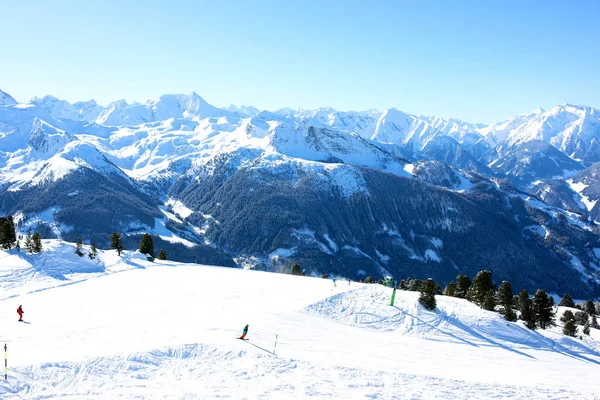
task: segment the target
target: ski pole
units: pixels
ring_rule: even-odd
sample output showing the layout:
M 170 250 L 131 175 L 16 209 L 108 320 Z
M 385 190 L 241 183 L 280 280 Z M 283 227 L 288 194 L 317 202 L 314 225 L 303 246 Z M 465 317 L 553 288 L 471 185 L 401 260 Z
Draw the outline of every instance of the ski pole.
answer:
M 278 334 L 276 334 L 276 337 L 274 346 L 273 355 L 275 355 L 275 351 L 277 343 Z

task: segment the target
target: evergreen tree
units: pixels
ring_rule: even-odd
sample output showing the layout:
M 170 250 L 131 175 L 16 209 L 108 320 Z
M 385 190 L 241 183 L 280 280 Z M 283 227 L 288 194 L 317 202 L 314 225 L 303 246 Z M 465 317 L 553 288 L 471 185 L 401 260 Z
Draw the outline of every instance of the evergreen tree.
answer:
M 573 312 L 570 310 L 565 310 L 560 318 L 560 321 L 564 323 L 565 323 L 570 320 L 575 320 Z
M 456 288 L 456 284 L 453 282 L 449 282 L 443 292 L 444 295 L 449 296 L 455 296 Z
M 577 325 L 581 325 L 583 326 L 587 324 L 589 320 L 588 314 L 586 312 L 582 311 L 577 311 L 579 312 L 574 313 L 574 318 Z
M 31 233 L 29 233 L 26 235 L 25 242 L 25 248 L 28 253 L 33 253 L 34 251 L 34 245 Z
M 486 310 L 490 311 L 494 311 L 496 304 L 496 300 L 494 296 L 494 292 L 492 290 L 488 290 L 488 291 L 484 297 L 483 303 L 482 303 L 481 307 Z
M 568 336 L 574 337 L 578 334 L 578 329 L 575 323 L 576 322 L 572 320 L 568 320 L 570 321 L 566 322 L 563 328 L 563 333 Z
M 492 274 L 489 270 L 484 270 L 479 272 L 474 279 L 472 285 L 467 293 L 467 298 L 471 301 L 481 306 L 483 306 L 484 301 L 489 291 L 494 291 L 494 285 L 492 279 Z
M 158 253 L 158 259 L 161 260 L 167 260 L 167 255 L 165 250 L 164 249 L 160 249 Z
M 110 247 L 117 250 L 119 256 L 120 256 L 123 249 L 122 239 L 120 233 L 116 232 L 113 232 L 110 237 Z
M 533 309 L 533 303 L 526 290 L 523 290 L 519 295 L 519 300 L 518 304 L 519 310 L 521 314 L 520 319 L 524 321 L 526 325 L 529 329 L 535 329 L 535 319 Z
M 558 305 L 559 306 L 574 308 L 575 308 L 575 304 L 572 298 L 571 294 L 565 293 L 562 298 Z
M 82 240 L 83 239 L 79 238 L 78 237 L 76 245 L 76 250 L 75 252 L 78 256 L 82 257 L 84 254 L 82 250 L 83 245 Z
M 573 337 L 577 335 L 577 327 L 575 323 L 575 319 L 573 314 L 570 310 L 566 310 L 563 314 L 560 319 L 564 324 L 563 329 L 563 333 L 568 336 L 572 336 Z
M 436 285 L 434 281 L 430 278 L 429 278 L 421 290 L 419 298 L 419 302 L 428 310 L 434 310 L 436 307 L 436 302 L 435 295 Z
M 32 237 L 33 243 L 33 250 L 35 253 L 39 253 L 42 252 L 43 249 L 42 244 L 42 239 L 39 233 L 35 232 L 34 233 Z
M 546 329 L 546 327 L 553 324 L 554 320 L 554 314 L 552 309 L 554 304 L 552 297 L 549 297 L 544 289 L 538 289 L 534 295 L 533 304 L 533 310 L 536 322 L 538 326 L 542 329 Z
M 468 291 L 471 286 L 471 281 L 468 275 L 457 274 L 457 278 L 455 294 L 455 297 L 462 298 L 466 298 L 467 294 Z
M 586 323 L 583 330 L 583 333 L 587 335 L 590 335 L 590 324 L 588 323 Z
M 371 276 L 367 276 L 365 279 L 364 283 L 373 283 L 375 282 L 373 278 Z
M 295 263 L 291 266 L 291 274 L 294 275 L 300 275 L 302 274 L 302 270 L 299 264 Z
M 508 281 L 503 281 L 496 293 L 496 297 L 497 303 L 503 306 L 504 310 L 504 316 L 506 320 L 511 321 L 516 321 L 516 315 L 512 309 L 513 305 L 513 299 L 512 286 Z
M 0 217 L 0 248 L 8 250 L 16 246 L 18 243 L 15 230 L 13 216 L 8 216 L 6 217 Z
M 600 326 L 597 321 L 596 315 L 592 315 L 591 320 L 591 327 L 595 328 L 596 329 L 600 329 Z
M 596 313 L 594 302 L 591 300 L 586 301 L 585 310 L 589 316 L 597 314 Z
M 154 257 L 154 248 L 152 236 L 148 234 L 144 234 L 140 242 L 139 249 L 142 254 L 148 254 L 153 257 Z
M 92 243 L 91 248 L 91 252 L 90 250 L 89 257 L 90 259 L 94 259 L 97 257 L 98 253 L 97 245 L 94 243 Z

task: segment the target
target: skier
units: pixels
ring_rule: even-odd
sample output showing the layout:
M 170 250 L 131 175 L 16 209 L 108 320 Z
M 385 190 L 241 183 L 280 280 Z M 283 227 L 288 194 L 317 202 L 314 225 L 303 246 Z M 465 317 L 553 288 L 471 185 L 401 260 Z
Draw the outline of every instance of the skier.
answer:
M 333 277 L 333 286 L 336 287 L 336 279 L 337 278 Z
M 17 310 L 17 314 L 18 313 L 20 318 L 19 319 L 18 321 L 20 322 L 24 321 L 22 319 L 24 311 L 23 310 L 21 305 L 20 304 Z
M 305 272 L 306 272 L 304 268 L 302 271 L 302 274 L 300 275 L 305 276 Z
M 245 339 L 246 334 L 247 336 L 248 330 L 249 325 L 248 324 L 244 327 L 243 332 L 242 336 L 238 339 Z

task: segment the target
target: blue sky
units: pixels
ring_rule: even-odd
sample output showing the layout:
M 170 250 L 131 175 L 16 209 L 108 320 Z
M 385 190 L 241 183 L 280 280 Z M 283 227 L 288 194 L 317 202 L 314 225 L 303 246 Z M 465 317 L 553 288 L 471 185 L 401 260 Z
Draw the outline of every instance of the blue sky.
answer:
M 142 102 L 166 93 L 196 92 L 214 105 L 251 104 L 264 109 L 331 106 L 344 111 L 395 107 L 407 112 L 461 118 L 468 121 L 492 123 L 520 113 L 567 102 L 600 107 L 600 2 L 596 1 L 409 1 L 226 1 L 61 1 L 30 0 L 2 2 L 2 33 L 0 37 L 0 88 L 21 101 L 48 94 L 71 101 L 94 99 L 103 105 L 120 98 Z

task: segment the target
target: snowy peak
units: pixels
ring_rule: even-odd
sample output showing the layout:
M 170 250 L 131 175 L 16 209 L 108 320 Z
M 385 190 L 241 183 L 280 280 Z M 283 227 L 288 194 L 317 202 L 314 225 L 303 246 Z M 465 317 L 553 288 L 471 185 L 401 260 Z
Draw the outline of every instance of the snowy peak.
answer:
M 74 136 L 66 132 L 56 128 L 39 119 L 33 121 L 31 132 L 29 134 L 27 141 L 28 146 L 34 151 L 45 154 L 53 154 L 61 150 L 68 143 L 77 139 Z
M 600 137 L 600 112 L 592 107 L 565 104 L 554 107 L 550 111 L 537 110 L 532 113 L 515 116 L 507 121 L 489 126 L 480 130 L 481 134 L 485 136 L 493 147 L 505 142 L 512 146 L 531 141 L 543 141 L 552 145 L 570 157 L 577 160 L 583 160 L 587 165 L 600 160 L 594 155 L 595 151 L 590 153 L 591 148 Z
M 17 101 L 11 96 L 7 93 L 0 90 L 0 106 L 7 106 L 16 105 Z
M 130 104 L 123 100 L 112 103 L 99 115 L 95 122 L 99 124 L 114 126 L 126 125 L 133 126 L 151 122 L 163 121 L 171 118 L 180 119 L 200 120 L 205 118 L 226 117 L 235 117 L 235 113 L 212 106 L 194 92 L 188 95 L 178 94 L 164 95 L 155 100 L 146 102 L 145 104 L 134 103 Z

